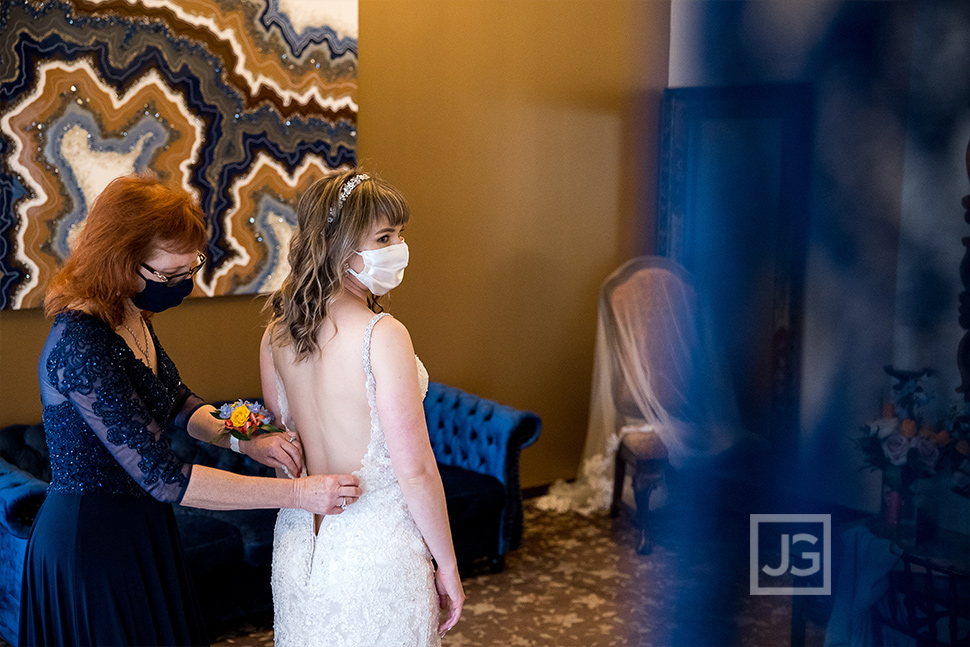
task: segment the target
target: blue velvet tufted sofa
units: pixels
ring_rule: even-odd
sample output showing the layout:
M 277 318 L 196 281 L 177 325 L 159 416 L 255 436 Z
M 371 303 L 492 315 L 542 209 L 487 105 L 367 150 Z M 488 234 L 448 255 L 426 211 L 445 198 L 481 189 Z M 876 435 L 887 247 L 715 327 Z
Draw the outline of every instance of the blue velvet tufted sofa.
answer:
M 449 517 L 459 565 L 465 570 L 484 560 L 493 572 L 503 568 L 504 555 L 520 546 L 523 526 L 522 499 L 519 476 L 520 451 L 534 442 L 540 433 L 541 421 L 535 414 L 517 410 L 440 383 L 431 382 L 424 403 L 427 426 L 446 494 Z
M 538 417 L 433 381 L 424 404 L 429 433 L 445 489 L 456 552 L 463 575 L 468 575 L 484 567 L 494 571 L 503 568 L 505 554 L 520 546 L 522 533 L 522 503 L 519 479 L 519 454 L 536 439 L 541 429 Z M 212 511 L 176 506 L 175 511 L 189 565 L 212 636 L 248 618 L 269 617 L 272 609 L 270 577 L 275 510 Z M 11 425 L 0 429 L 0 638 L 17 645 L 21 573 L 31 524 L 45 496 L 50 474 L 46 441 L 42 425 Z M 192 439 L 187 434 L 173 434 L 173 449 L 187 460 L 243 474 L 273 476 L 273 471 L 245 457 Z

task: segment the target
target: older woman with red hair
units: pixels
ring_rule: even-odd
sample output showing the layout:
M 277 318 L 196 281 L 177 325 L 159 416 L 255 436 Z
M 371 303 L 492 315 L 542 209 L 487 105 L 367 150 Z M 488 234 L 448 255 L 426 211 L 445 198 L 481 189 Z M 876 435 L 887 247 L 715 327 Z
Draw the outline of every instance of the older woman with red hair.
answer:
M 194 275 L 204 263 L 205 222 L 200 208 L 184 190 L 167 187 L 151 176 L 128 176 L 112 181 L 94 203 L 68 261 L 49 285 L 45 306 L 54 323 L 39 362 L 39 378 L 52 475 L 49 491 L 33 526 L 26 555 L 19 636 L 22 644 L 184 645 L 208 642 L 185 565 L 171 504 L 213 509 L 302 508 L 317 514 L 338 514 L 361 494 L 356 477 L 323 475 L 291 480 L 242 476 L 199 465 L 186 464 L 172 452 L 167 435 L 170 427 L 187 431 L 195 438 L 229 446 L 220 423 L 209 414 L 213 409 L 187 388 L 151 328 L 150 315 L 177 305 L 192 291 Z M 297 439 L 285 433 L 261 435 L 232 447 L 267 465 L 300 474 L 303 465 Z

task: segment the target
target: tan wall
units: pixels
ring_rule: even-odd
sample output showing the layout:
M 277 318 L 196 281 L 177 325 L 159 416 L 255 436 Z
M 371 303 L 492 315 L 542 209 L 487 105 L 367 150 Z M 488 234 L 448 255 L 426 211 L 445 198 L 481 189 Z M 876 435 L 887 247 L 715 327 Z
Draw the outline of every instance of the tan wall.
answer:
M 613 268 L 651 245 L 660 94 L 667 81 L 670 2 L 634 0 L 360 0 L 360 90 L 359 157 L 362 164 L 403 189 L 415 215 L 406 235 L 413 256 L 404 285 L 394 293 L 391 310 L 410 328 L 415 347 L 434 379 L 540 414 L 544 426 L 539 442 L 523 454 L 523 484 L 531 486 L 574 475 L 585 435 L 598 285 Z M 259 393 L 255 364 L 263 299 L 240 298 L 198 299 L 156 317 L 156 329 L 189 385 L 206 398 L 219 399 Z M 0 424 L 40 418 L 34 365 L 48 326 L 37 312 L 0 313 Z
M 212 400 L 220 400 L 259 395 L 258 349 L 265 318 L 261 311 L 265 297 L 191 298 L 177 308 L 155 315 L 153 325 L 167 353 L 173 358 L 185 383 L 202 397 Z M 50 326 L 40 309 L 0 313 L 0 425 L 39 422 L 42 414 L 37 376 L 37 362 Z
M 574 475 L 586 428 L 598 285 L 613 268 L 648 245 L 642 233 L 652 224 L 660 93 L 668 78 L 669 2 L 564 0 L 360 0 L 360 161 L 405 191 L 415 218 L 406 236 L 413 255 L 405 283 L 394 297 L 393 311 L 409 326 L 416 349 L 436 379 L 539 414 L 545 424 L 540 440 L 523 454 L 523 481 L 528 486 Z

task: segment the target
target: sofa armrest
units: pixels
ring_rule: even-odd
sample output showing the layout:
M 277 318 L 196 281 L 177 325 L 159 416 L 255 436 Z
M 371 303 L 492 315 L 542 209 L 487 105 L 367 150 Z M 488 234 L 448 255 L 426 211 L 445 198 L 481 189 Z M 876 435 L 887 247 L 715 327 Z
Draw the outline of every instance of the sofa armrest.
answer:
M 518 410 L 437 382 L 430 382 L 424 406 L 431 444 L 437 461 L 496 477 L 506 489 L 506 502 L 500 546 L 500 555 L 520 546 L 522 525 L 522 500 L 519 476 L 519 458 L 522 449 L 533 443 L 540 433 L 541 421 L 535 414 Z
M 44 482 L 50 482 L 51 478 L 50 464 L 44 427 L 42 423 L 34 424 L 14 424 L 0 428 L 0 458 L 21 470 L 25 471 Z
M 20 539 L 27 539 L 34 519 L 46 496 L 48 484 L 5 461 L 0 458 L 0 529 Z

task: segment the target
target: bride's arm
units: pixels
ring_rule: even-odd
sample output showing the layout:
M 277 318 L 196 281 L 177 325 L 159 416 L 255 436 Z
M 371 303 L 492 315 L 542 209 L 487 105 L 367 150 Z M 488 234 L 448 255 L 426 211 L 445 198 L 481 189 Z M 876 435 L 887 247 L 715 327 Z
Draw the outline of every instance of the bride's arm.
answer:
M 277 392 L 277 378 L 271 346 L 272 334 L 269 325 L 262 336 L 259 353 L 260 377 L 264 405 L 273 415 L 277 427 L 285 428 Z M 277 477 L 284 478 L 288 477 L 293 478 L 299 477 L 302 471 L 303 463 L 302 449 L 296 433 L 287 432 L 293 440 L 282 448 L 288 451 L 289 456 L 279 456 L 281 463 L 289 458 L 292 464 L 287 464 L 289 475 L 278 465 L 267 463 L 276 468 Z
M 273 415 L 277 426 L 283 427 L 277 393 L 276 376 L 271 347 L 271 327 L 266 327 L 260 343 L 259 360 L 261 383 L 264 405 Z
M 407 329 L 395 319 L 389 317 L 381 319 L 374 328 L 371 344 L 371 362 L 377 385 L 377 405 L 392 463 L 409 509 L 438 566 L 436 580 L 441 601 L 448 601 L 449 613 L 440 626 L 442 633 L 451 628 L 459 618 L 464 599 L 448 519 L 445 496 L 427 431 L 413 348 Z

